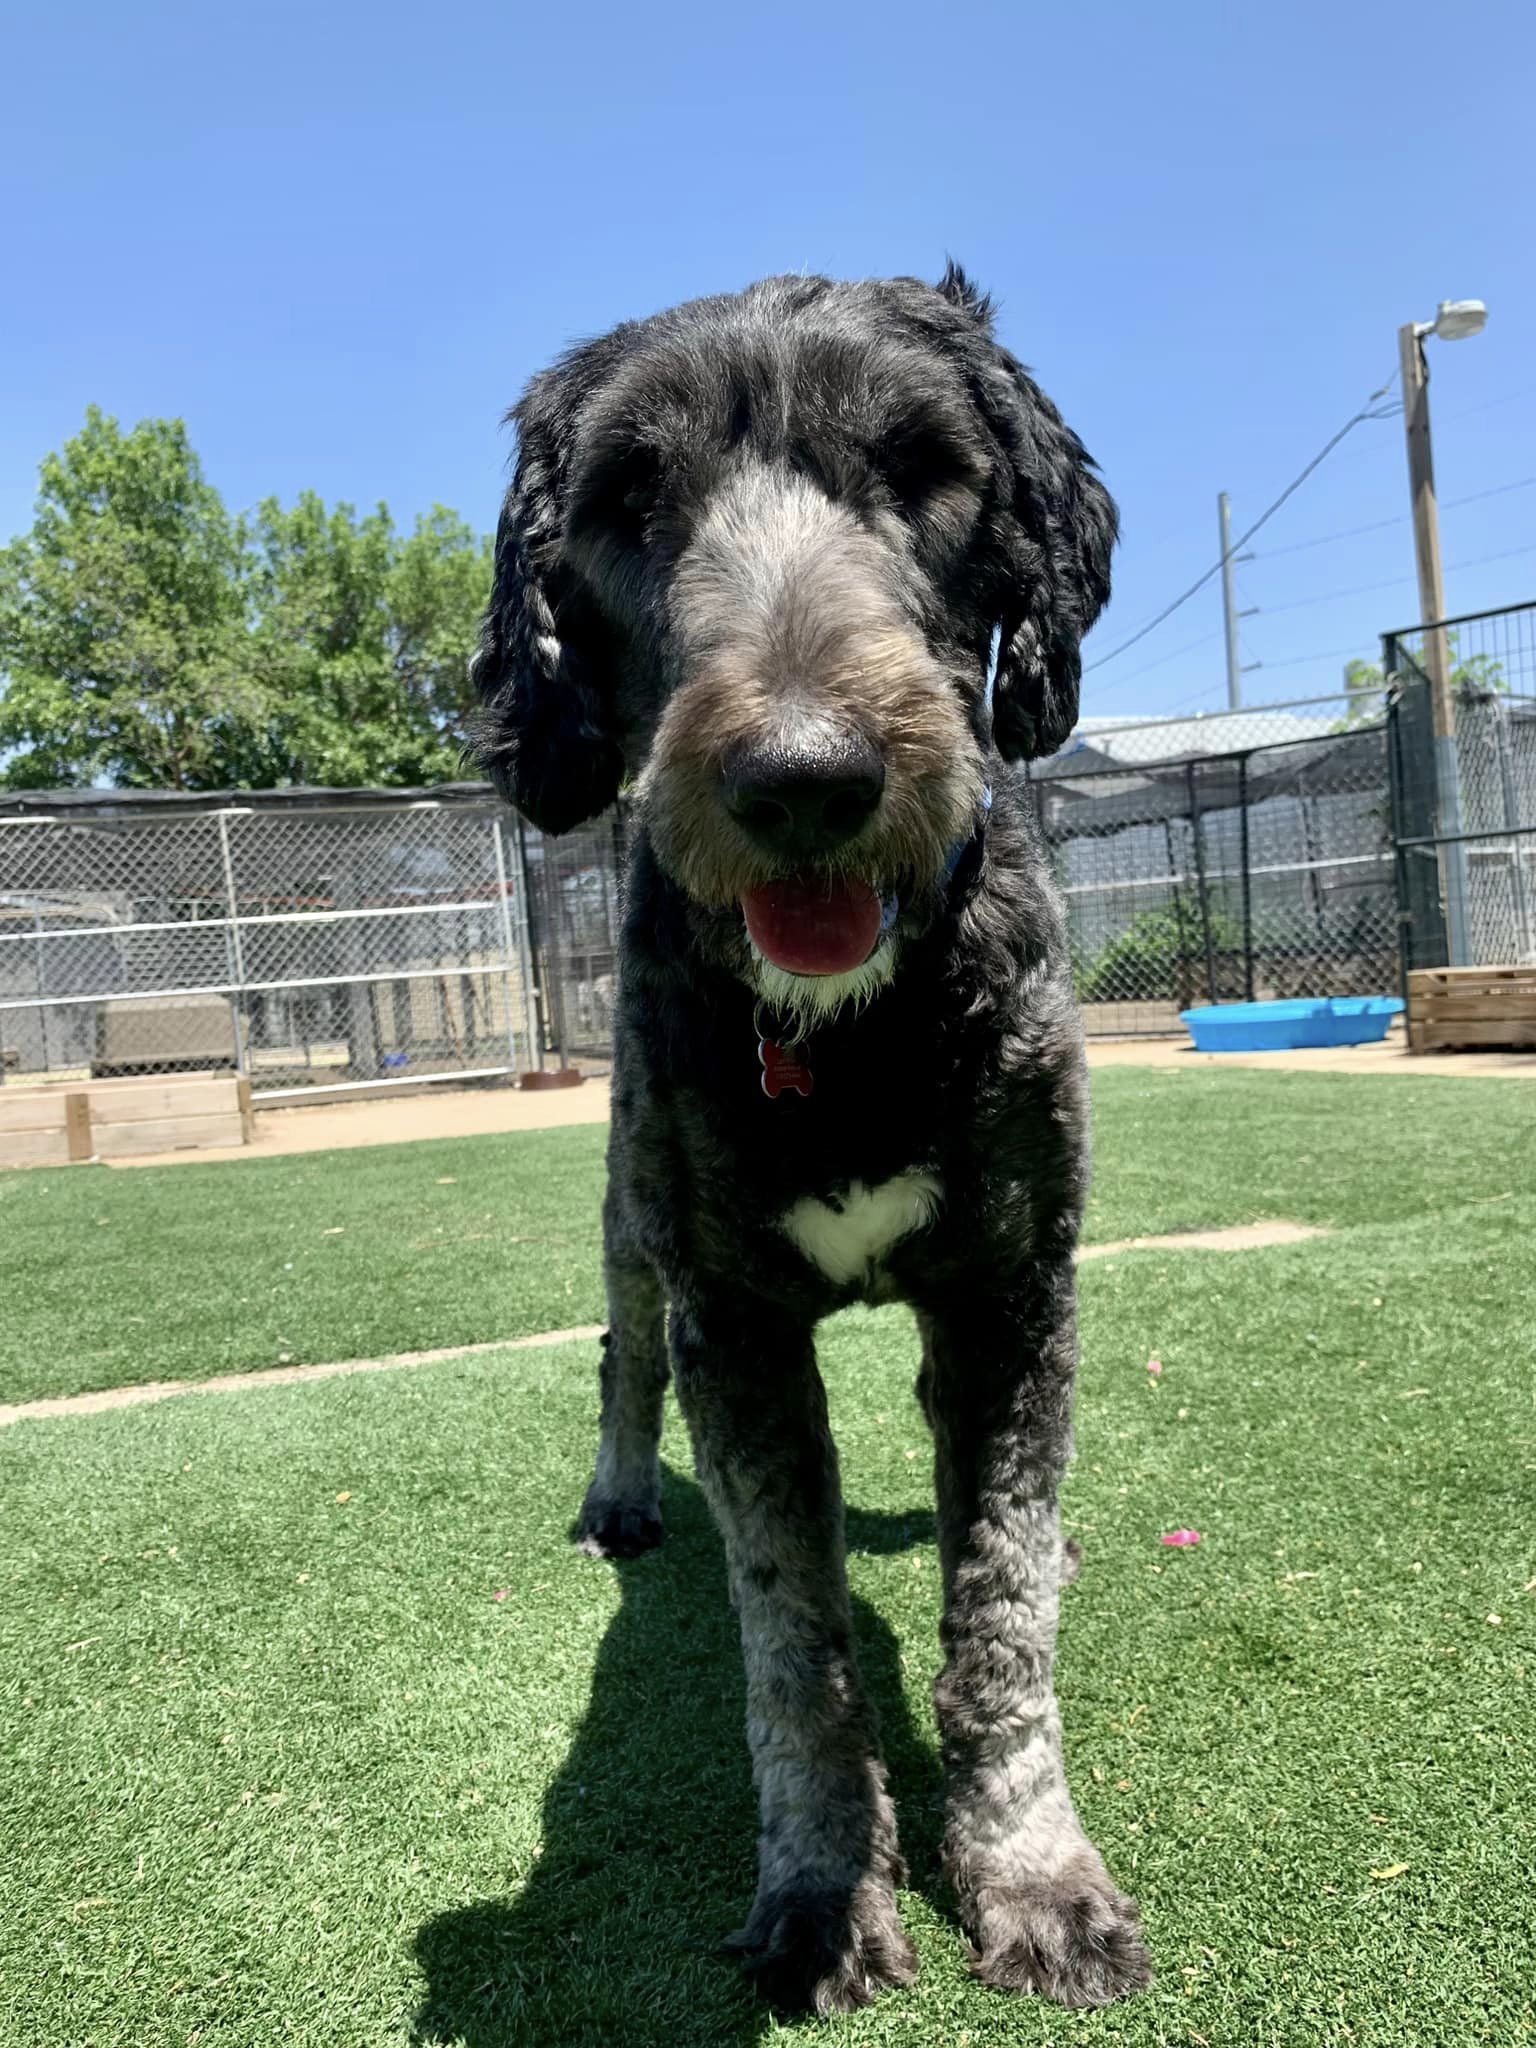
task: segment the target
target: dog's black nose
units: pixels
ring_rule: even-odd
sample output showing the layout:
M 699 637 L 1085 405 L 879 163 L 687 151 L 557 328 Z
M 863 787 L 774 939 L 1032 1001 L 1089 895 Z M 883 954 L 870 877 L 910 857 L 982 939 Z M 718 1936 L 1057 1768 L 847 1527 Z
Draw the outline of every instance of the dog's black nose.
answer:
M 856 836 L 880 804 L 885 782 L 884 763 L 876 747 L 861 737 L 848 735 L 810 746 L 778 742 L 738 748 L 726 763 L 725 800 L 731 813 L 754 840 L 765 849 L 798 858 L 831 852 Z

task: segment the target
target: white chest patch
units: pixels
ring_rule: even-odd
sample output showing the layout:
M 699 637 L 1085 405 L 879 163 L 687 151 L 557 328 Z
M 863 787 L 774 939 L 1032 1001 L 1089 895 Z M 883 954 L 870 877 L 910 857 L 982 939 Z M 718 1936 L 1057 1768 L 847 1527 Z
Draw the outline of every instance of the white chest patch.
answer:
M 834 1281 L 842 1284 L 863 1277 L 899 1240 L 930 1223 L 942 1197 L 942 1186 L 936 1174 L 911 1170 L 872 1188 L 856 1180 L 836 1204 L 804 1196 L 782 1218 L 782 1228 L 808 1259 Z

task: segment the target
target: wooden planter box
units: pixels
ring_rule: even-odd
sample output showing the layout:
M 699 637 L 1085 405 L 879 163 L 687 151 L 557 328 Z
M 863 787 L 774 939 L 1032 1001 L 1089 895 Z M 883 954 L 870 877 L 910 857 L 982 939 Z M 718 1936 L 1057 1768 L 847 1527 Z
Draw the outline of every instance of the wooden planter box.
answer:
M 12 1084 L 0 1088 L 0 1169 L 126 1157 L 180 1149 L 239 1146 L 249 1141 L 253 1124 L 248 1083 L 231 1074 L 157 1081 L 96 1081 L 29 1088 Z
M 1536 966 L 1520 967 L 1478 967 L 1417 970 L 1409 973 L 1408 1041 L 1410 1053 L 1460 1049 L 1504 1048 L 1536 1051 Z
M 148 1001 L 120 999 L 103 1001 L 97 1014 L 97 1052 L 91 1066 L 93 1078 L 163 1075 L 172 1072 L 234 1066 L 236 1056 L 235 1015 L 232 1003 L 224 996 L 190 995 Z

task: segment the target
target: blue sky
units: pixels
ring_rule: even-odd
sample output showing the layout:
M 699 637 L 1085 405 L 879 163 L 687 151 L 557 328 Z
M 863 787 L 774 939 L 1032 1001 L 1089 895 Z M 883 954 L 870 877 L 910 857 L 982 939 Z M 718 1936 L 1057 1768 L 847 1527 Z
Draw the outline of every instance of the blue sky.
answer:
M 855 5 L 402 7 L 394 1 L 247 8 L 80 4 L 8 10 L 0 392 L 0 536 L 28 524 L 39 458 L 74 431 L 93 400 L 122 418 L 182 414 L 210 475 L 234 507 L 307 487 L 410 517 L 436 500 L 492 526 L 509 443 L 498 419 L 525 379 L 567 340 L 676 300 L 778 270 L 936 275 L 952 251 L 1001 299 L 1003 336 L 1033 367 L 1099 459 L 1125 515 L 1115 600 L 1085 654 L 1103 657 L 1214 559 L 1219 488 L 1244 526 L 1396 366 L 1395 328 L 1451 295 L 1489 301 L 1485 335 L 1433 349 L 1436 452 L 1443 500 L 1522 485 L 1443 514 L 1448 601 L 1459 612 L 1536 594 L 1536 318 L 1529 113 L 1536 76 L 1536 12 L 1523 3 L 1354 0 L 1286 5 Z M 1407 511 L 1401 427 L 1396 419 L 1362 425 L 1255 543 L 1265 557 L 1241 570 L 1250 697 L 1273 700 L 1336 687 L 1344 659 L 1417 614 L 1406 522 L 1318 547 L 1299 544 Z M 1214 583 L 1161 630 L 1087 676 L 1084 711 L 1133 715 L 1222 701 L 1222 651 Z

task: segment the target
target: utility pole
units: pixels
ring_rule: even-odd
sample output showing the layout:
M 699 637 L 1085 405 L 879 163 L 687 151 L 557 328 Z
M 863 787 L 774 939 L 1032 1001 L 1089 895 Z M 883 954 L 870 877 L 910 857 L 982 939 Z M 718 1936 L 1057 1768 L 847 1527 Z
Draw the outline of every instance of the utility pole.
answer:
M 1466 965 L 1468 960 L 1466 847 L 1458 837 L 1462 830 L 1455 711 L 1448 637 L 1442 622 L 1446 616 L 1430 428 L 1425 335 L 1435 331 L 1435 323 L 1408 323 L 1399 328 L 1400 367 L 1421 621 L 1424 628 L 1422 654 L 1431 695 L 1442 875 L 1450 965 Z
M 1219 525 L 1221 550 L 1223 610 L 1224 617 L 1228 710 L 1241 709 L 1241 674 L 1234 573 L 1230 526 L 1230 501 L 1227 493 L 1223 491 L 1218 496 Z
M 1438 623 L 1446 616 L 1428 403 L 1428 373 L 1423 344 L 1424 328 L 1418 323 L 1407 323 L 1399 329 L 1400 365 L 1421 622 L 1431 628 L 1425 639 L 1425 663 L 1432 689 L 1434 731 L 1437 741 L 1455 734 L 1455 711 L 1450 689 L 1448 648 L 1445 631 Z

